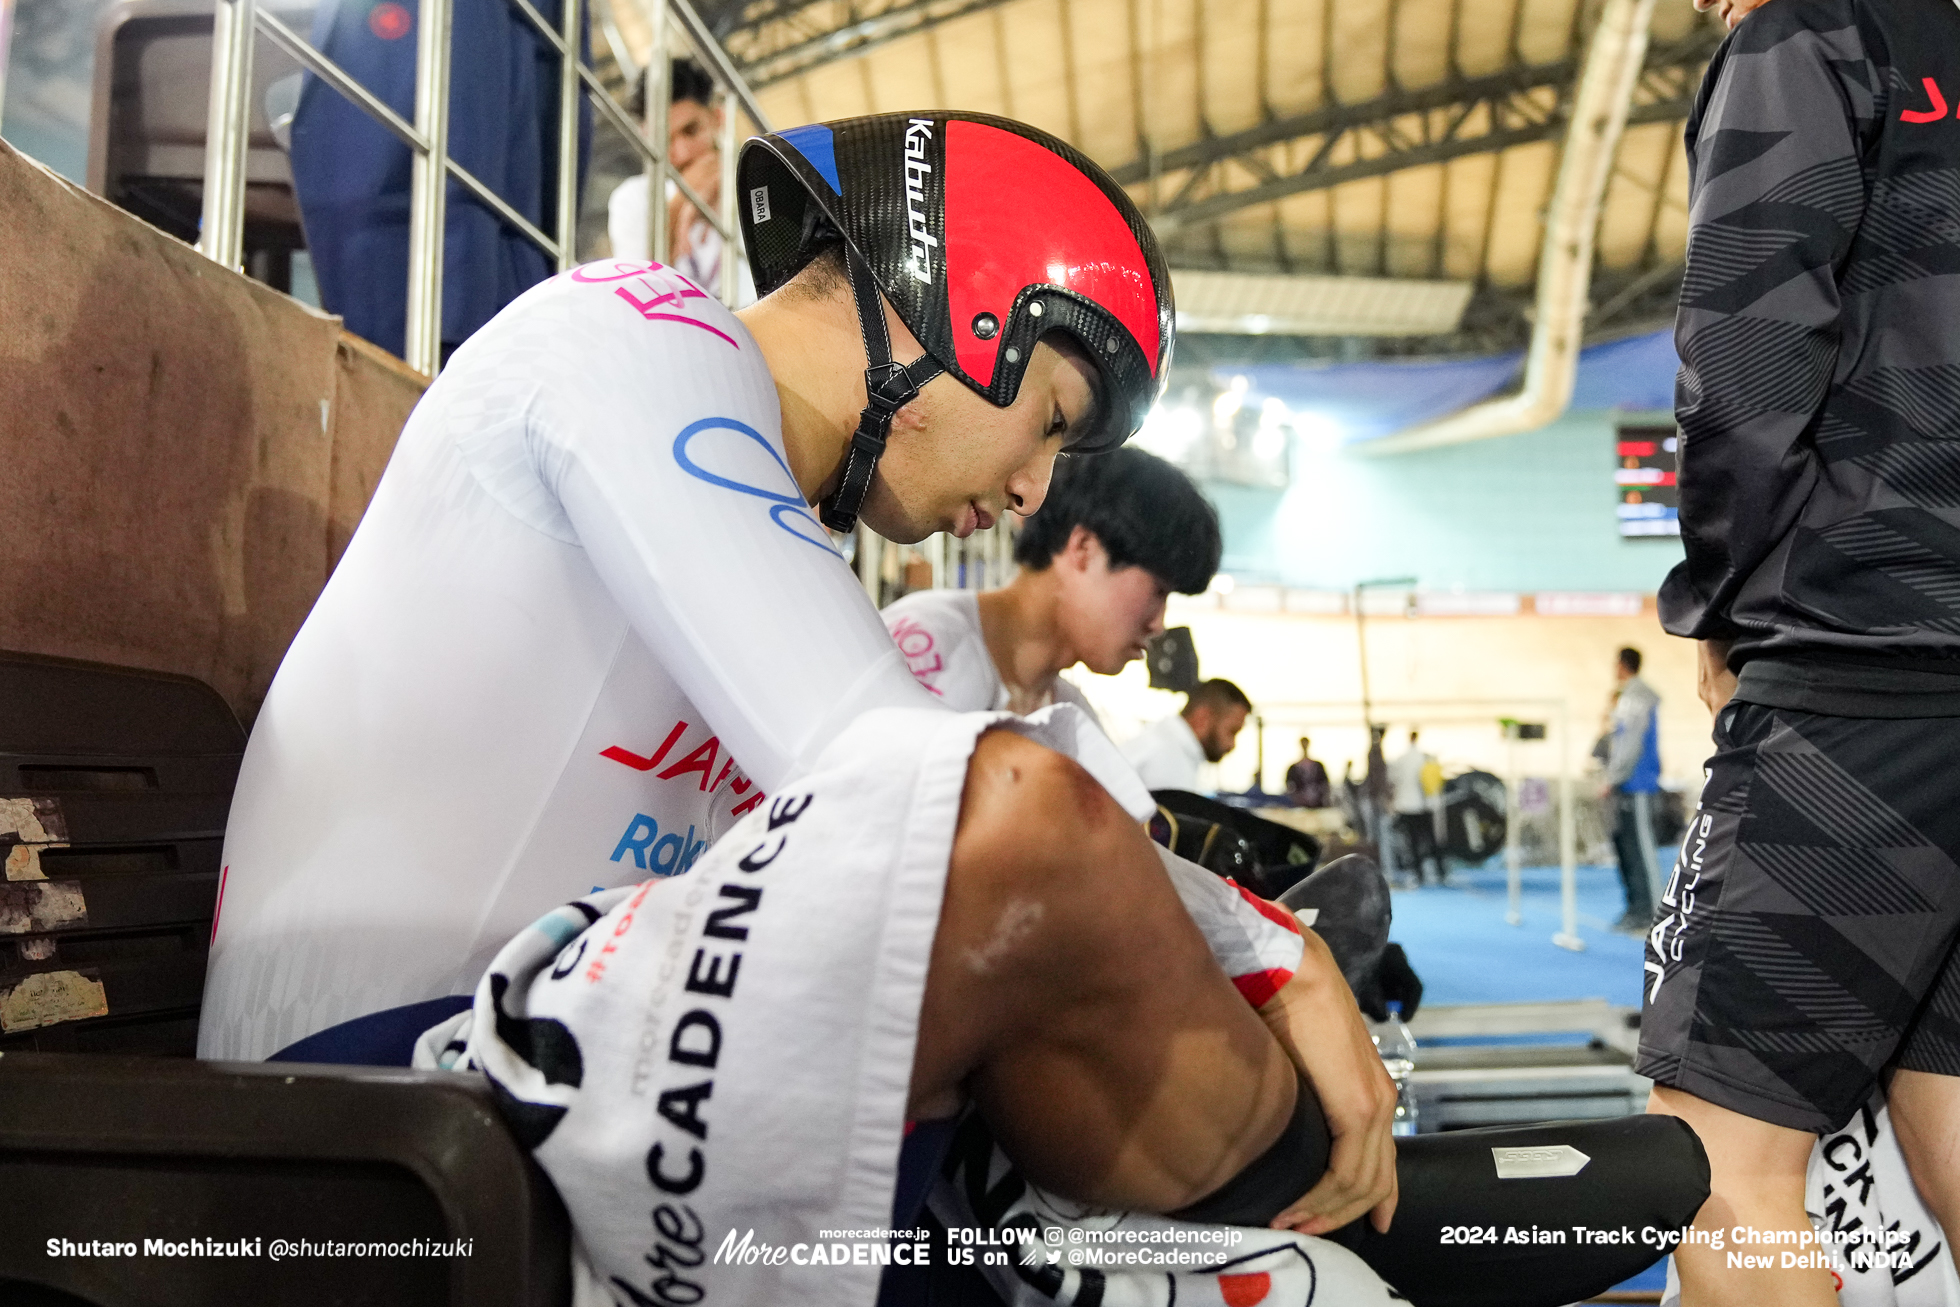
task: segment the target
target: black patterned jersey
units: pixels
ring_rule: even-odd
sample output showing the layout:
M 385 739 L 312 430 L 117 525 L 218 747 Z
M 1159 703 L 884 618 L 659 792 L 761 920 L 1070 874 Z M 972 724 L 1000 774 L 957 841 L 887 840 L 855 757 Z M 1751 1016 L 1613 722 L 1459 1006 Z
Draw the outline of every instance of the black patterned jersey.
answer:
M 1659 600 L 1664 626 L 1676 635 L 1736 640 L 1732 661 L 1879 662 L 1960 671 L 1960 93 L 1960 13 L 1953 0 L 1774 0 L 1739 24 L 1712 61 L 1687 128 L 1692 214 L 1678 325 L 1681 523 L 1687 558 L 1667 577 Z

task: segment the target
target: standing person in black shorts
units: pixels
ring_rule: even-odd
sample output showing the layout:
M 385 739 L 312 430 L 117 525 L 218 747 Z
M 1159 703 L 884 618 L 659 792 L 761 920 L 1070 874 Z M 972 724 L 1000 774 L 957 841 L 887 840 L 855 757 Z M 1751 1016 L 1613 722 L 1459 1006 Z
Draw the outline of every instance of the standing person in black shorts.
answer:
M 1708 1146 L 1714 1177 L 1703 1225 L 1806 1232 L 1804 1170 L 1818 1134 L 1842 1125 L 1885 1078 L 1895 1129 L 1922 1197 L 1948 1230 L 1960 1230 L 1960 772 L 1954 745 L 1960 712 L 1960 125 L 1960 13 L 1949 0 L 1777 0 L 1741 22 L 1712 62 L 1686 133 L 1692 174 L 1689 250 L 1678 324 L 1683 562 L 1669 577 L 1659 599 L 1666 629 L 1701 642 L 1701 695 L 1715 713 L 1715 748 L 1701 802 L 1649 933 L 1640 1070 L 1657 1082 L 1650 1109 L 1686 1118 Z M 1677 1252 L 1684 1304 L 1835 1304 L 1831 1273 L 1820 1269 L 1740 1269 L 1707 1245 Z

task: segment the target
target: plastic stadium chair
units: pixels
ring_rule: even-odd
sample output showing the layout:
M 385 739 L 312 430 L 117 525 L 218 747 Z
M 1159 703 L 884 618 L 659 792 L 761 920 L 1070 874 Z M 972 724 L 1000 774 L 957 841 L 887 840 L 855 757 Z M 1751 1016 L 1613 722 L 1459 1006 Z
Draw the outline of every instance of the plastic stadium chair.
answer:
M 0 1048 L 190 1056 L 194 1051 L 197 1015 L 221 874 L 222 836 L 246 736 L 229 708 L 213 690 L 191 678 L 0 652 L 0 929 Z
M 315 1302 L 347 1307 L 452 1304 L 471 1307 L 541 1307 L 569 1302 L 569 1226 L 554 1189 L 508 1132 L 481 1077 L 454 1073 L 6 1052 L 0 1055 L 0 1192 L 15 1196 L 14 1212 L 0 1227 L 0 1301 L 15 1307 L 142 1307 L 155 1304 Z M 281 1239 L 312 1243 L 294 1253 L 276 1244 Z

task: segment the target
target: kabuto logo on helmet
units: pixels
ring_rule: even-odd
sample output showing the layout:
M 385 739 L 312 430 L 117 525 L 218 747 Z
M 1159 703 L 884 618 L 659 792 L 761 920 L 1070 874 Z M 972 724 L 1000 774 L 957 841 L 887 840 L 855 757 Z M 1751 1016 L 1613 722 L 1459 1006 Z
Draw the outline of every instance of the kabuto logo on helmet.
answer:
M 934 170 L 926 160 L 926 147 L 931 141 L 933 124 L 930 119 L 913 118 L 908 121 L 905 133 L 904 168 L 907 217 L 911 249 L 907 266 L 915 280 L 929 284 L 933 281 L 930 250 L 940 242 L 927 230 L 926 175 Z
M 1067 440 L 1071 454 L 1113 449 L 1135 432 L 1164 387 L 1176 328 L 1169 270 L 1146 219 L 1113 176 L 1066 142 L 1025 123 L 974 113 L 917 110 L 798 126 L 747 141 L 737 168 L 740 188 L 770 187 L 770 216 L 743 208 L 744 241 L 760 294 L 772 293 L 841 240 L 844 267 L 865 345 L 865 408 L 821 520 L 835 531 L 852 530 L 891 432 L 891 419 L 943 372 L 1003 409 L 1014 404 L 1033 359 L 1048 337 L 1067 337 L 1098 373 L 1097 402 Z M 911 362 L 895 361 L 883 314 L 888 305 L 924 351 Z

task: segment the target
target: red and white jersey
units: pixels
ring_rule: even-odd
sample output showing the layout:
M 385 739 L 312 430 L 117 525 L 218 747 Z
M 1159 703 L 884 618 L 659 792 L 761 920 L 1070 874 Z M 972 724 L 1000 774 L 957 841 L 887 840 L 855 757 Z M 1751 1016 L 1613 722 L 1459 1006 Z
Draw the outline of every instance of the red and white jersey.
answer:
M 1230 892 L 1223 903 L 1211 898 L 1205 911 L 1201 913 L 1190 890 L 1183 887 L 1184 880 L 1192 879 L 1188 869 L 1180 876 L 1173 862 L 1194 870 L 1196 866 L 1160 849 L 1187 906 L 1198 921 L 1216 959 L 1249 1005 L 1262 1008 L 1297 972 L 1302 952 L 1302 924 L 1298 916 L 1282 905 L 1259 897 L 1229 878 L 1211 878 Z M 1206 920 L 1215 919 L 1218 924 L 1207 927 Z
M 232 808 L 199 1048 L 205 1058 L 258 1059 L 341 1020 L 471 989 L 496 951 L 528 923 L 569 898 L 688 869 L 710 842 L 867 708 L 927 703 L 851 571 L 799 495 L 782 447 L 777 391 L 755 343 L 731 312 L 671 270 L 645 263 L 599 263 L 562 274 L 525 294 L 467 342 L 413 413 L 357 534 L 281 666 L 251 737 Z

